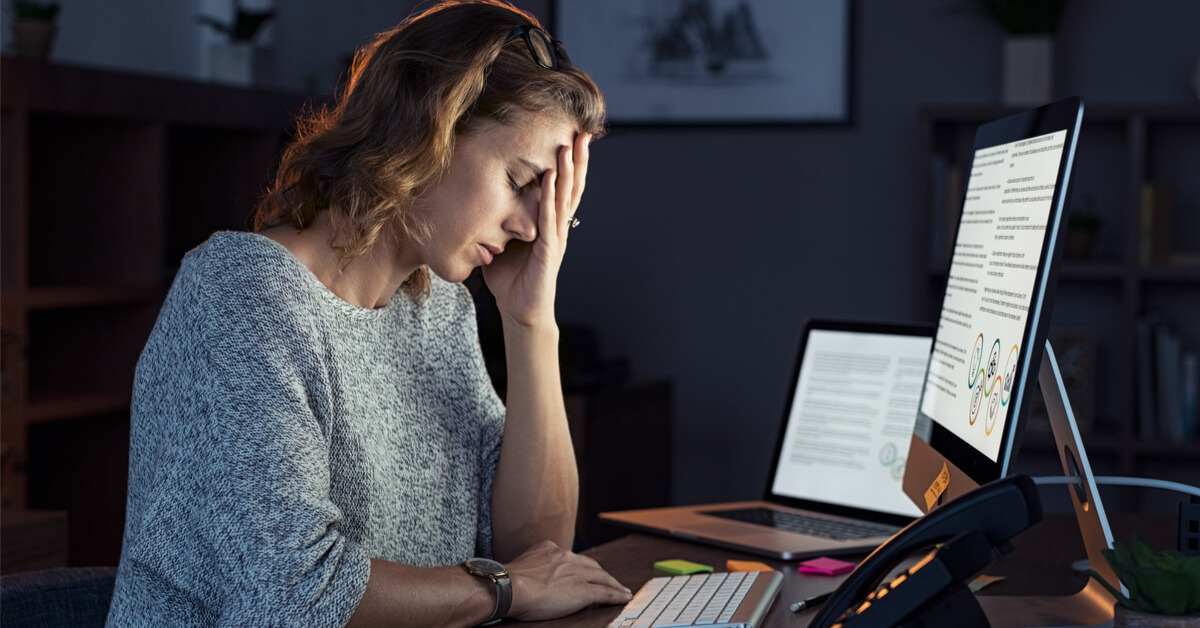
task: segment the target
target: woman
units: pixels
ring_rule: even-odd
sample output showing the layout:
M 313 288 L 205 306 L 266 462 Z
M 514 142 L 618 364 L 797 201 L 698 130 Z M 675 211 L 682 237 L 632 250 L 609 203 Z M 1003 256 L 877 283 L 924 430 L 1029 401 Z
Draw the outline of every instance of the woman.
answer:
M 566 615 L 593 603 L 624 604 L 631 593 L 590 559 L 571 553 L 578 483 L 559 382 L 554 304 L 556 278 L 586 178 L 589 141 L 603 131 L 604 104 L 595 85 L 540 28 L 536 19 L 496 0 L 445 2 L 409 19 L 362 51 L 335 108 L 312 115 L 284 156 L 275 185 L 260 204 L 255 233 L 219 233 L 186 256 L 138 366 L 134 392 L 127 525 L 109 625 L 473 625 L 501 617 L 541 619 Z M 460 283 L 480 264 L 502 316 L 509 376 L 505 407 L 490 386 L 480 353 L 471 298 Z

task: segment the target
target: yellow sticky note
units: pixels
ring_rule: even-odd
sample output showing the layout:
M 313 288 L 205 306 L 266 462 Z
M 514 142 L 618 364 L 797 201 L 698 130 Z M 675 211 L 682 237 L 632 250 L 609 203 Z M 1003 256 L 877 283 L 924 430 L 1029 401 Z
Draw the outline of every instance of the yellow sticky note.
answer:
M 924 494 L 926 505 L 926 511 L 931 510 L 948 486 L 950 479 L 947 463 L 944 461 L 941 471 Z
M 981 574 L 970 583 L 969 583 L 968 588 L 972 593 L 977 592 L 985 587 L 1005 579 L 1005 576 L 992 576 Z
M 655 562 L 653 567 L 657 570 L 674 575 L 684 575 L 698 573 L 712 573 L 714 570 L 712 566 L 701 564 L 679 559 L 672 559 Z
M 775 571 L 774 568 L 762 562 L 754 561 L 727 560 L 726 565 L 727 572 L 745 572 L 768 571 Z

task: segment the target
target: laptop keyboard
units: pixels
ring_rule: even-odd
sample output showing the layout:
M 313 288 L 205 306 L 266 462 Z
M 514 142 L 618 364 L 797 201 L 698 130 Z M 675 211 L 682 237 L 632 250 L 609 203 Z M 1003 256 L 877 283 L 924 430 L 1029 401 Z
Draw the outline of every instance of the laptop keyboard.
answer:
M 782 578 L 780 572 L 732 572 L 656 577 L 647 581 L 607 628 L 655 628 L 706 625 L 739 625 L 757 627 L 781 587 Z M 760 581 L 766 585 L 755 588 L 755 583 Z
M 898 527 L 868 522 L 857 522 L 829 519 L 761 508 L 704 511 L 702 514 L 767 526 L 787 531 L 835 540 L 850 540 L 866 538 L 890 536 L 900 529 Z

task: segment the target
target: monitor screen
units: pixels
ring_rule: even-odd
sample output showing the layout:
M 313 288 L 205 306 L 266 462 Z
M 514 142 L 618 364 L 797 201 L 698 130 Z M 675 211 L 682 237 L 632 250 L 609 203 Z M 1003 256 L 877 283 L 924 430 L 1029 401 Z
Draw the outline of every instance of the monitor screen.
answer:
M 939 462 L 966 476 L 955 488 L 968 489 L 1006 475 L 1016 446 L 1022 410 L 1027 408 L 1048 328 L 1058 259 L 1061 255 L 1060 229 L 1082 106 L 1078 99 L 1068 99 L 980 126 L 974 143 L 970 173 L 913 436 L 919 478 L 905 478 L 905 492 L 920 506 L 930 506 L 915 497 L 931 486 L 929 475 L 950 477 Z
M 1039 136 L 976 150 L 940 314 L 937 341 L 929 366 L 920 412 L 933 420 L 992 461 L 997 461 L 1005 425 L 1020 351 L 1027 340 L 1029 314 L 1043 247 L 1067 131 L 1061 130 Z

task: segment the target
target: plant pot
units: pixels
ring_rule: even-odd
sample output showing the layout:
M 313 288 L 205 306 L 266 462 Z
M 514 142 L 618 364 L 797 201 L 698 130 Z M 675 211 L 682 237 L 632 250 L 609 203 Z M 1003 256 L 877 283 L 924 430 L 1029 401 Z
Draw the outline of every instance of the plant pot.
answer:
M 1200 616 L 1194 615 L 1170 615 L 1145 613 L 1129 609 L 1119 604 L 1114 604 L 1114 611 L 1113 628 L 1195 628 L 1200 625 Z
M 1069 227 L 1066 234 L 1065 250 L 1064 253 L 1065 257 L 1072 260 L 1082 260 L 1091 259 L 1096 240 L 1096 229 L 1092 228 L 1077 228 Z
M 210 50 L 210 79 L 219 82 L 243 86 L 262 85 L 271 81 L 273 76 L 274 62 L 272 51 L 247 42 L 221 42 L 213 44 Z
M 1004 77 L 1002 98 L 1005 105 L 1024 106 L 1045 104 L 1053 99 L 1053 63 L 1054 41 L 1052 35 L 1013 35 L 1005 38 L 1003 51 Z
M 51 21 L 28 19 L 16 19 L 13 24 L 13 30 L 14 42 L 17 55 L 22 58 L 43 61 L 47 59 L 56 33 L 56 23 Z

